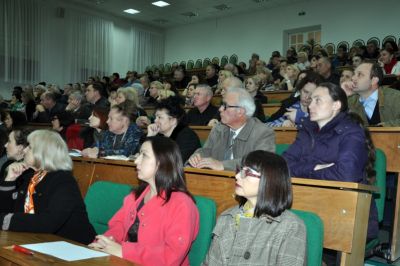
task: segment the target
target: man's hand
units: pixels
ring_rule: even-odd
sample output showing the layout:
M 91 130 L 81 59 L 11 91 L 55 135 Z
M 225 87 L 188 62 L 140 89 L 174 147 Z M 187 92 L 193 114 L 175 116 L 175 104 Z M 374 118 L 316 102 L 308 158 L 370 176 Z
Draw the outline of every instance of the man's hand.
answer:
M 206 158 L 202 158 L 197 164 L 196 168 L 208 168 L 214 170 L 224 170 L 224 167 L 221 161 L 216 160 L 210 157 Z

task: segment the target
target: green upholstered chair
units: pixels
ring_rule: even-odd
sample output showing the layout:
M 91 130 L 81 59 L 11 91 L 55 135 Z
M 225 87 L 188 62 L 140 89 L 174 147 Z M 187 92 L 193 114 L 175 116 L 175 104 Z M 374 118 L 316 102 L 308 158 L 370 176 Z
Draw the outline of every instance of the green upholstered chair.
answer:
M 307 266 L 320 266 L 322 262 L 323 241 L 324 231 L 323 227 L 323 223 L 319 216 L 311 212 L 305 211 L 296 210 L 292 209 L 291 211 L 295 214 L 301 219 L 302 219 L 306 227 L 307 237 Z
M 384 209 L 386 194 L 386 157 L 384 153 L 381 149 L 376 149 L 376 158 L 374 168 L 376 172 L 376 177 L 375 186 L 377 186 L 380 192 L 373 194 L 373 200 L 375 200 L 378 212 L 378 221 L 382 223 L 384 213 Z M 366 244 L 365 254 L 366 258 L 375 255 L 375 251 L 380 249 L 379 244 L 380 246 L 380 241 L 377 237 Z
M 132 186 L 116 183 L 104 181 L 98 181 L 91 185 L 84 199 L 86 206 L 88 214 L 89 220 L 93 226 L 97 234 L 103 234 L 108 228 L 108 222 L 113 216 L 122 206 L 124 197 L 129 194 L 132 190 Z
M 190 251 L 189 256 L 190 265 L 193 266 L 201 265 L 202 261 L 204 260 L 209 248 L 211 242 L 212 236 L 212 232 L 215 225 L 216 219 L 216 205 L 214 200 L 205 197 L 199 196 L 194 196 L 199 213 L 200 219 L 200 225 L 199 232 L 196 239 L 193 243 Z
M 274 152 L 278 155 L 282 155 L 283 153 L 284 152 L 289 148 L 290 144 L 276 144 L 276 152 Z

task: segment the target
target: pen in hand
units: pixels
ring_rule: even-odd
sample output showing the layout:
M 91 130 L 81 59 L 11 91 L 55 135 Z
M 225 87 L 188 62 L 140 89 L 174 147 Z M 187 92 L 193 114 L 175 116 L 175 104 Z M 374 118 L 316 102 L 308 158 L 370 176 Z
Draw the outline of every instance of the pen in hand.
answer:
M 17 245 L 13 245 L 12 248 L 14 251 L 22 253 L 28 255 L 33 255 L 35 254 L 31 251 L 21 246 Z

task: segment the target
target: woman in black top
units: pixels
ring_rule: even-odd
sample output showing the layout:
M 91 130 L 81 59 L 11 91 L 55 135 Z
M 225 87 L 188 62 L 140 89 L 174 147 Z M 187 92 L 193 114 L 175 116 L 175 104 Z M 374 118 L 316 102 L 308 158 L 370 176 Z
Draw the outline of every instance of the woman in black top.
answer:
M 184 162 L 193 154 L 196 149 L 200 148 L 200 141 L 196 133 L 191 129 L 187 125 L 186 118 L 186 114 L 180 104 L 180 99 L 175 97 L 171 97 L 161 101 L 156 107 L 155 118 L 155 123 L 149 125 L 147 135 L 148 137 L 153 136 L 160 134 L 170 138 L 175 141 L 178 145 L 181 152 L 182 158 Z
M 2 198 L 10 197 L 14 204 L 12 210 L 0 213 L 0 224 L 3 230 L 43 233 L 50 233 L 86 244 L 91 242 L 95 235 L 95 231 L 89 222 L 85 206 L 77 183 L 72 174 L 72 161 L 68 154 L 67 146 L 59 134 L 53 131 L 45 130 L 37 130 L 28 135 L 28 145 L 24 150 L 24 162 L 13 162 L 8 168 L 8 172 L 0 191 Z M 6 204 L 2 200 L 0 205 Z

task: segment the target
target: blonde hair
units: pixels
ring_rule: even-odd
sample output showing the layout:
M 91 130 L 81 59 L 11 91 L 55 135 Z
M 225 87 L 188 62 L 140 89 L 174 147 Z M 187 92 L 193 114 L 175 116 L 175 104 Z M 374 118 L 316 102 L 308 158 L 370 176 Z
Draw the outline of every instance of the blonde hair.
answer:
M 257 88 L 258 91 L 260 89 L 262 85 L 262 81 L 260 77 L 256 75 L 252 75 L 254 76 L 247 77 L 245 80 L 245 82 L 250 79 L 252 79 L 255 84 Z
M 72 161 L 68 153 L 68 149 L 66 144 L 60 135 L 56 132 L 48 130 L 36 130 L 29 134 L 27 139 L 33 155 L 34 163 L 35 168 L 44 170 L 48 171 L 65 170 L 72 171 Z
M 139 99 L 137 90 L 133 87 L 122 87 L 117 90 L 117 94 L 120 93 L 121 93 L 124 95 L 125 99 L 130 101 L 134 103 L 135 105 L 139 107 Z
M 153 86 L 157 87 L 157 88 L 159 91 L 164 89 L 164 85 L 160 82 L 158 81 L 154 81 L 150 83 L 150 87 Z
M 220 70 L 219 72 L 219 76 L 220 74 L 222 75 L 226 78 L 233 77 L 233 75 L 231 71 L 225 70 Z
M 171 96 L 175 96 L 175 93 L 174 92 L 170 90 L 162 89 L 163 90 L 159 90 L 159 99 L 162 100 L 160 99 L 165 99 L 171 97 Z

